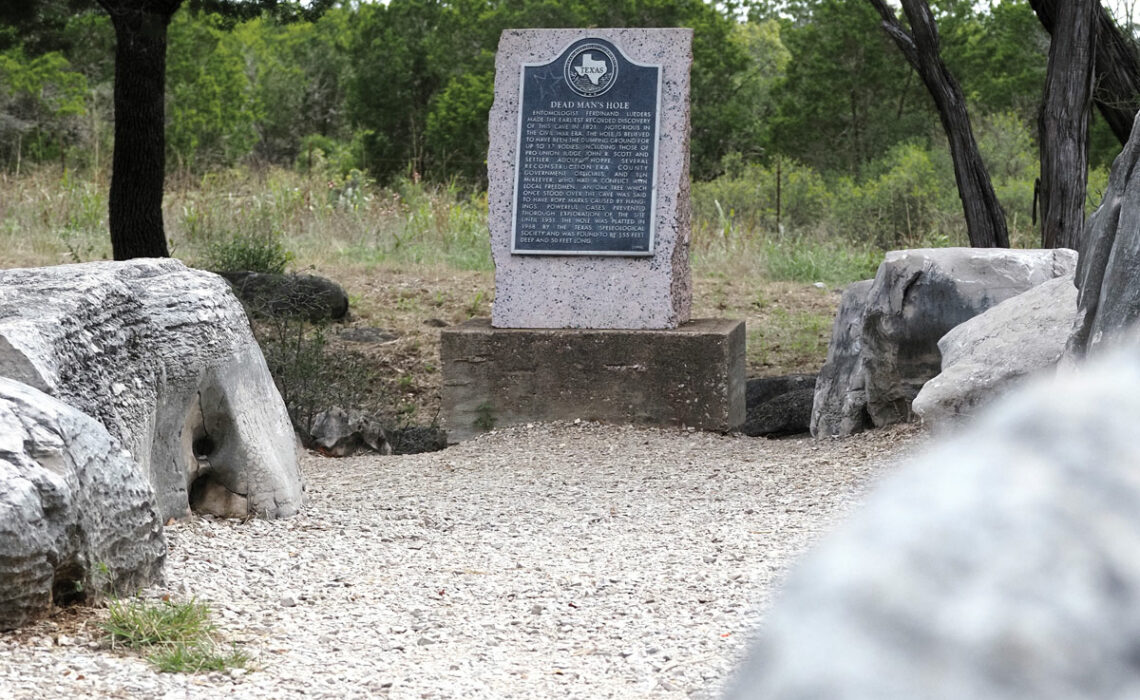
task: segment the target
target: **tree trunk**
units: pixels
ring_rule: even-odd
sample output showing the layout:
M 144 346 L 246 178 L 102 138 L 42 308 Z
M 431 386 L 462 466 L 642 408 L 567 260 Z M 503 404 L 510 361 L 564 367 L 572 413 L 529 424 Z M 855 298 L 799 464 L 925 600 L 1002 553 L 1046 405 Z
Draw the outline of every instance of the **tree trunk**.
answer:
M 1088 160 L 1088 128 L 1094 77 L 1093 66 L 1097 29 L 1098 0 L 1069 0 L 1060 6 L 1050 46 L 1047 76 L 1039 121 L 1039 139 L 1041 158 L 1042 245 L 1046 248 L 1079 248 L 1083 232 Z
M 1094 103 L 1122 145 L 1127 143 L 1136 113 L 1140 107 L 1140 59 L 1135 44 L 1123 34 L 1103 8 L 1096 2 L 1095 17 L 1096 38 L 1095 43 L 1095 69 L 1096 83 L 1092 97 Z M 1030 0 L 1030 4 L 1042 25 L 1050 34 L 1054 33 L 1058 11 L 1058 0 Z
M 120 260 L 141 257 L 169 257 L 169 252 L 163 228 L 162 203 L 165 166 L 164 101 L 166 38 L 169 21 L 183 0 L 98 0 L 111 16 L 116 36 L 114 101 L 115 131 L 109 204 L 110 231 L 114 258 Z
M 884 0 L 869 0 L 882 17 L 884 28 L 922 79 L 935 103 L 949 143 L 960 198 L 962 202 L 970 244 L 974 247 L 1009 247 L 1008 234 L 1003 211 L 997 198 L 973 136 L 962 90 L 941 59 L 939 52 L 939 39 L 934 18 L 925 0 L 902 0 L 903 9 L 911 26 L 910 34 L 905 30 L 894 13 Z

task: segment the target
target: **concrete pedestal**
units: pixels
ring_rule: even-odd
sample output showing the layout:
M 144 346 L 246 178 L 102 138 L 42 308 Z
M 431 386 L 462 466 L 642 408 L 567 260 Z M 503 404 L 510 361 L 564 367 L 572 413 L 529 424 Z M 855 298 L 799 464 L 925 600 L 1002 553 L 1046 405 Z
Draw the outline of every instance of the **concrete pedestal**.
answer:
M 441 333 L 441 361 L 443 374 L 442 421 L 451 443 L 467 439 L 492 428 L 541 421 L 580 419 L 649 425 L 682 425 L 716 431 L 736 430 L 745 420 L 745 332 L 743 321 L 701 318 L 669 330 L 493 329 L 488 319 L 474 319 Z

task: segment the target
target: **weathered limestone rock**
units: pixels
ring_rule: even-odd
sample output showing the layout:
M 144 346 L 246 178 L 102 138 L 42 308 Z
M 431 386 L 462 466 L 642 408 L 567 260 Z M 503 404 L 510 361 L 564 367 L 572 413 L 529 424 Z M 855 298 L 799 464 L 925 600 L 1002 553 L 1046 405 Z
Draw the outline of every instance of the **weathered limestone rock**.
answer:
M 12 629 L 49 610 L 53 604 L 78 599 L 93 591 L 126 592 L 148 584 L 160 574 L 166 550 L 161 521 L 155 508 L 153 491 L 135 462 L 95 419 L 22 383 L 0 377 L 0 630 Z
M 827 362 L 819 375 L 811 429 L 814 436 L 845 435 L 873 425 L 879 427 L 911 419 L 911 403 L 923 385 L 940 371 L 939 339 L 954 327 L 1005 300 L 1053 278 L 1073 272 L 1077 255 L 1071 250 L 1023 250 L 950 248 L 894 251 L 887 253 L 868 292 L 861 316 L 855 288 L 845 294 L 835 325 Z
M 940 372 L 941 359 L 937 343 L 952 328 L 1007 299 L 1049 280 L 1073 271 L 1077 255 L 1071 250 L 1024 250 L 949 248 L 896 251 L 888 253 L 876 276 L 864 317 L 861 355 L 867 394 L 867 409 L 876 427 L 910 420 L 911 403 L 924 383 Z
M 1037 383 L 1000 401 L 971 424 L 971 430 L 889 477 L 842 529 L 808 554 L 788 577 L 730 698 L 877 700 L 888 698 L 986 698 L 990 700 L 1140 697 L 1140 665 L 1136 664 L 1140 624 L 1140 446 L 1135 428 L 1140 411 L 1140 365 L 1134 348 L 1074 375 Z
M 189 269 L 174 259 L 98 263 L 0 271 L 0 374 L 31 385 L 99 420 L 139 463 L 155 491 L 159 513 L 164 519 L 187 515 L 193 495 L 227 490 L 228 514 L 282 517 L 297 512 L 302 490 L 296 458 L 296 441 L 287 415 L 240 304 L 220 276 Z
M 350 456 L 359 452 L 369 451 L 381 454 L 392 454 L 392 449 L 387 439 L 385 431 L 379 421 L 356 409 L 350 411 L 337 407 L 318 413 L 314 418 L 307 444 L 319 449 L 325 454 L 336 457 Z
M 1140 131 L 1135 122 L 1128 143 L 1114 161 L 1102 203 L 1086 223 L 1076 278 L 1080 292 L 1078 302 L 1079 312 L 1067 354 L 1077 359 L 1120 333 L 1140 317 L 1140 285 L 1134 283 L 1140 273 L 1140 176 L 1137 166 L 1140 162 Z
M 850 284 L 843 292 L 834 323 L 825 363 L 817 378 L 809 431 L 815 437 L 854 434 L 872 426 L 866 407 L 867 400 L 861 362 L 863 317 L 873 280 L 865 280 Z
M 983 405 L 988 403 L 1031 374 L 1054 367 L 1062 356 L 1077 313 L 1077 291 L 1071 274 L 1048 281 L 1004 302 L 952 329 L 938 343 L 942 359 L 942 372 L 925 384 L 912 404 L 913 413 L 925 423 L 936 425 L 971 416 Z

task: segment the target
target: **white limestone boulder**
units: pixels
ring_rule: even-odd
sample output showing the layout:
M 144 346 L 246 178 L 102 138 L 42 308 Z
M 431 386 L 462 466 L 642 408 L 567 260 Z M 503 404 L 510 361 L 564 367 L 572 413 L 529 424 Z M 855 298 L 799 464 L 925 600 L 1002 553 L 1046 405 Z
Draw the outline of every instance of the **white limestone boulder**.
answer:
M 1031 375 L 1054 368 L 1062 356 L 1077 313 L 1077 293 L 1072 274 L 1051 280 L 1006 301 L 952 329 L 938 343 L 942 359 L 942 371 L 924 385 L 912 403 L 913 412 L 924 424 L 945 425 L 974 415 L 976 411 Z
M 159 513 L 165 518 L 186 516 L 192 506 L 225 515 L 279 517 L 295 514 L 302 500 L 302 486 L 296 458 L 297 443 L 283 403 L 273 383 L 240 304 L 220 276 L 189 269 L 174 259 L 95 263 L 0 271 L 0 375 L 27 383 L 99 420 L 138 462 L 155 491 Z
M 94 592 L 128 593 L 151 582 L 160 575 L 167 548 L 152 488 L 131 457 L 100 423 L 72 407 L 20 382 L 0 378 L 0 630 L 12 629 L 50 610 L 52 604 L 81 599 Z
M 867 294 L 861 321 L 836 323 L 831 344 L 847 349 L 834 355 L 847 358 L 821 370 L 813 412 L 813 435 L 845 435 L 871 425 L 878 427 L 911 420 L 911 403 L 923 385 L 940 372 L 942 362 L 937 342 L 952 328 L 1004 301 L 1053 278 L 1072 273 L 1077 261 L 1074 250 L 1029 250 L 944 248 L 894 251 L 887 253 Z M 856 323 L 860 324 L 857 369 L 850 362 Z M 867 420 L 850 418 L 866 412 Z M 866 406 L 857 405 L 862 398 Z
M 911 420 L 911 404 L 921 387 L 942 369 L 938 341 L 954 327 L 1000 303 L 1046 281 L 1073 272 L 1077 254 L 1070 250 L 1027 250 L 948 248 L 896 251 L 888 253 L 875 278 L 864 317 L 862 344 L 862 361 L 868 401 L 868 412 L 876 427 Z
M 766 616 L 763 629 L 728 698 L 871 700 L 898 698 L 1020 700 L 1140 697 L 1140 667 L 1137 663 L 1140 616 L 1140 446 L 1135 434 L 1140 408 L 1140 364 L 1134 347 L 1095 366 L 1020 389 L 989 408 L 962 434 L 889 476 L 856 514 L 795 566 Z

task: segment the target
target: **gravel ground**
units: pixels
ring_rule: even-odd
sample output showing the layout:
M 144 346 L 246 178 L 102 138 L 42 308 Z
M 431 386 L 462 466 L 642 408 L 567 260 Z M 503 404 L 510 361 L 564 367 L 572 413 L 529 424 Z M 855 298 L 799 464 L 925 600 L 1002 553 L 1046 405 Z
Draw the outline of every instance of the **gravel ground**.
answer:
M 302 515 L 282 521 L 192 519 L 168 527 L 167 583 L 141 594 L 210 601 L 225 636 L 253 657 L 251 671 L 192 675 L 156 673 L 145 661 L 99 643 L 98 623 L 105 611 L 75 608 L 0 638 L 0 698 L 370 698 L 645 698 L 716 697 L 757 623 L 775 584 L 793 558 L 856 503 L 869 484 L 924 440 L 913 428 L 894 428 L 837 441 L 773 440 L 581 423 L 544 425 L 498 431 L 440 453 L 398 457 L 369 456 L 335 460 L 306 455 L 302 464 L 309 495 Z

